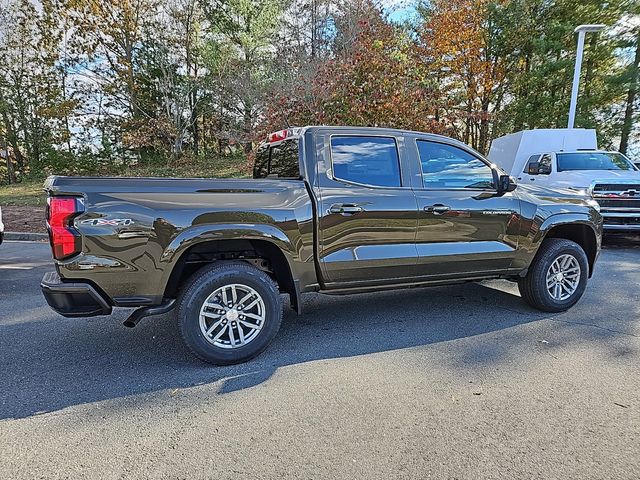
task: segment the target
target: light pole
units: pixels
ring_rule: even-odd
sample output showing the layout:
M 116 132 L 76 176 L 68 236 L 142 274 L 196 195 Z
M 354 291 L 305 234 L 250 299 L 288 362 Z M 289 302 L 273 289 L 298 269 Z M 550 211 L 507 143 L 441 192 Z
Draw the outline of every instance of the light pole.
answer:
M 574 31 L 574 33 L 578 33 L 578 39 L 573 81 L 568 122 L 568 128 L 570 129 L 574 128 L 574 123 L 575 119 L 579 84 L 585 37 L 586 32 L 596 32 L 606 27 L 606 25 L 600 24 L 595 24 L 591 25 L 579 25 Z

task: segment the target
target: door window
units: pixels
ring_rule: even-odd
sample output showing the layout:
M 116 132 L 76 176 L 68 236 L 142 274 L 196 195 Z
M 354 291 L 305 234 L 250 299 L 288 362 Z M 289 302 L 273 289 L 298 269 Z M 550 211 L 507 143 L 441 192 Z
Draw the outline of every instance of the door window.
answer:
M 486 189 L 495 188 L 492 169 L 477 157 L 460 148 L 446 144 L 422 140 L 418 140 L 417 143 L 422 169 L 423 184 L 425 188 L 432 189 Z
M 526 165 L 525 166 L 524 173 L 529 173 L 532 171 L 531 170 L 530 166 L 538 162 L 540 157 L 540 154 L 536 154 L 531 156 L 528 160 Z
M 551 174 L 552 168 L 552 158 L 550 154 L 543 154 L 540 158 L 539 160 L 538 173 L 541 174 L 547 175 Z
M 333 173 L 334 178 L 353 183 L 383 187 L 401 187 L 401 182 L 398 149 L 394 138 L 390 137 L 355 136 L 332 136 L 331 141 L 331 154 Z

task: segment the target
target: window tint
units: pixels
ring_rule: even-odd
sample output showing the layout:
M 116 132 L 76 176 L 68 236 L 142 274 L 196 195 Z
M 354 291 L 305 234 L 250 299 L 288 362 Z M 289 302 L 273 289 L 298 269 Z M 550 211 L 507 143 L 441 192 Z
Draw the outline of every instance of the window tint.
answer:
M 552 158 L 550 154 L 544 154 L 540 157 L 538 169 L 539 174 L 551 174 L 552 170 Z
M 369 185 L 388 187 L 401 187 L 399 160 L 395 139 L 387 137 L 347 136 L 332 136 L 331 141 L 331 152 L 333 168 L 333 174 L 335 178 L 351 182 Z
M 567 153 L 557 154 L 558 171 L 577 170 L 634 170 L 633 166 L 625 157 L 620 154 L 611 152 L 583 152 L 579 153 Z
M 438 189 L 459 188 L 495 188 L 493 181 L 493 173 L 490 167 L 473 155 L 459 148 L 450 145 L 427 141 L 418 140 L 417 144 L 422 168 L 423 183 L 426 188 Z
M 300 178 L 298 146 L 298 139 L 293 138 L 274 145 L 267 144 L 263 144 L 256 150 L 256 161 L 254 167 L 254 178 L 276 177 L 279 178 Z

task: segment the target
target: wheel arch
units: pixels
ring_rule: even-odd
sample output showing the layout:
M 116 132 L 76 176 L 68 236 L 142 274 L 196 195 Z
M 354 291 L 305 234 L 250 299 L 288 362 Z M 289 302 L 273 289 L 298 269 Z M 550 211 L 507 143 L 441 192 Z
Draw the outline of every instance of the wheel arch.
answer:
M 298 283 L 294 279 L 288 253 L 283 250 L 282 245 L 265 238 L 256 238 L 251 236 L 247 238 L 205 239 L 193 243 L 185 248 L 173 259 L 171 269 L 164 286 L 164 298 L 174 298 L 186 280 L 199 269 L 214 262 L 245 261 L 268 273 L 277 283 L 281 291 L 289 294 L 292 307 L 300 314 L 300 293 Z
M 551 224 L 544 230 L 544 234 L 540 240 L 540 245 L 545 239 L 552 238 L 559 238 L 573 241 L 579 245 L 585 252 L 587 256 L 589 265 L 589 277 L 592 276 L 600 245 L 599 241 L 599 237 L 596 231 L 590 223 L 586 221 L 580 221 L 568 220 Z

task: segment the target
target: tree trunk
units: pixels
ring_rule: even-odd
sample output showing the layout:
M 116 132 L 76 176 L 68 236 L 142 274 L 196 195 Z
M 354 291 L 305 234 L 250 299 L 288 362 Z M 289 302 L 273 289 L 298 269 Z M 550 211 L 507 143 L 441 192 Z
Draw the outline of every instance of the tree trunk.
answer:
M 516 121 L 514 122 L 514 126 L 516 131 L 523 130 L 524 128 L 525 121 L 520 108 L 516 112 Z M 524 73 L 520 72 L 520 76 L 528 79 L 530 68 L 531 59 L 528 53 L 525 58 Z M 520 100 L 526 97 L 529 102 L 529 94 L 532 92 L 525 92 L 525 89 L 522 84 L 520 84 L 518 90 L 517 96 Z M 528 122 L 531 120 L 527 118 Z M 529 125 L 530 129 L 532 127 Z
M 630 85 L 628 92 L 624 118 L 621 135 L 619 151 L 624 154 L 626 153 L 628 146 L 629 139 L 632 127 L 632 123 L 634 114 L 634 107 L 635 99 L 638 89 L 638 83 L 639 75 L 638 71 L 640 67 L 640 34 L 639 32 L 636 42 L 636 49 Z
M 592 92 L 591 84 L 594 74 L 594 59 L 597 42 L 597 35 L 592 34 L 589 43 L 588 59 L 585 64 L 585 71 L 584 84 L 585 86 L 581 111 L 583 119 L 587 117 L 589 108 L 589 100 L 591 96 L 591 90 Z
M 9 154 L 7 139 L 5 134 L 3 138 L 2 147 L 2 152 L 5 157 L 7 170 L 8 182 L 9 184 L 16 183 L 16 178 L 15 173 L 13 168 L 13 164 Z M 6 134 L 6 127 L 5 132 Z
M 311 43 L 311 58 L 315 58 L 317 54 L 316 50 L 317 34 L 317 3 L 315 0 L 311 0 Z
M 11 158 L 9 154 L 8 146 L 11 146 L 19 168 L 23 168 L 26 162 L 19 145 L 18 137 L 14 126 L 5 111 L 1 115 L 5 126 L 5 140 L 4 140 L 9 181 L 15 183 L 16 181 L 16 177 Z
M 193 152 L 196 156 L 199 154 L 200 140 L 200 134 L 198 122 L 199 114 L 197 106 L 197 87 L 194 86 L 192 91 L 190 95 L 190 108 L 191 114 L 190 127 L 192 135 L 193 141 Z
M 478 149 L 482 154 L 486 154 L 486 148 L 488 143 L 489 127 L 489 110 L 490 100 L 487 94 L 482 101 L 482 106 L 480 124 L 479 132 Z
M 197 52 L 193 52 L 194 48 L 192 45 L 192 27 L 194 14 L 195 2 L 190 3 L 189 12 L 186 21 L 185 49 L 186 67 L 187 74 L 194 83 L 191 87 L 188 97 L 190 113 L 190 123 L 189 128 L 192 135 L 193 147 L 193 152 L 196 156 L 199 154 L 200 136 L 198 121 L 199 112 L 197 103 L 198 97 L 198 91 L 197 87 L 198 77 L 198 57 Z M 198 40 L 197 36 L 194 40 L 197 45 Z
M 494 104 L 493 110 L 494 118 L 491 124 L 491 132 L 489 135 L 489 140 L 487 143 L 487 150 L 489 149 L 490 145 L 494 138 L 496 138 L 497 133 L 498 129 L 498 122 L 496 116 L 495 118 L 496 112 L 501 112 L 501 107 L 504 96 L 505 87 L 503 83 L 501 83 Z

